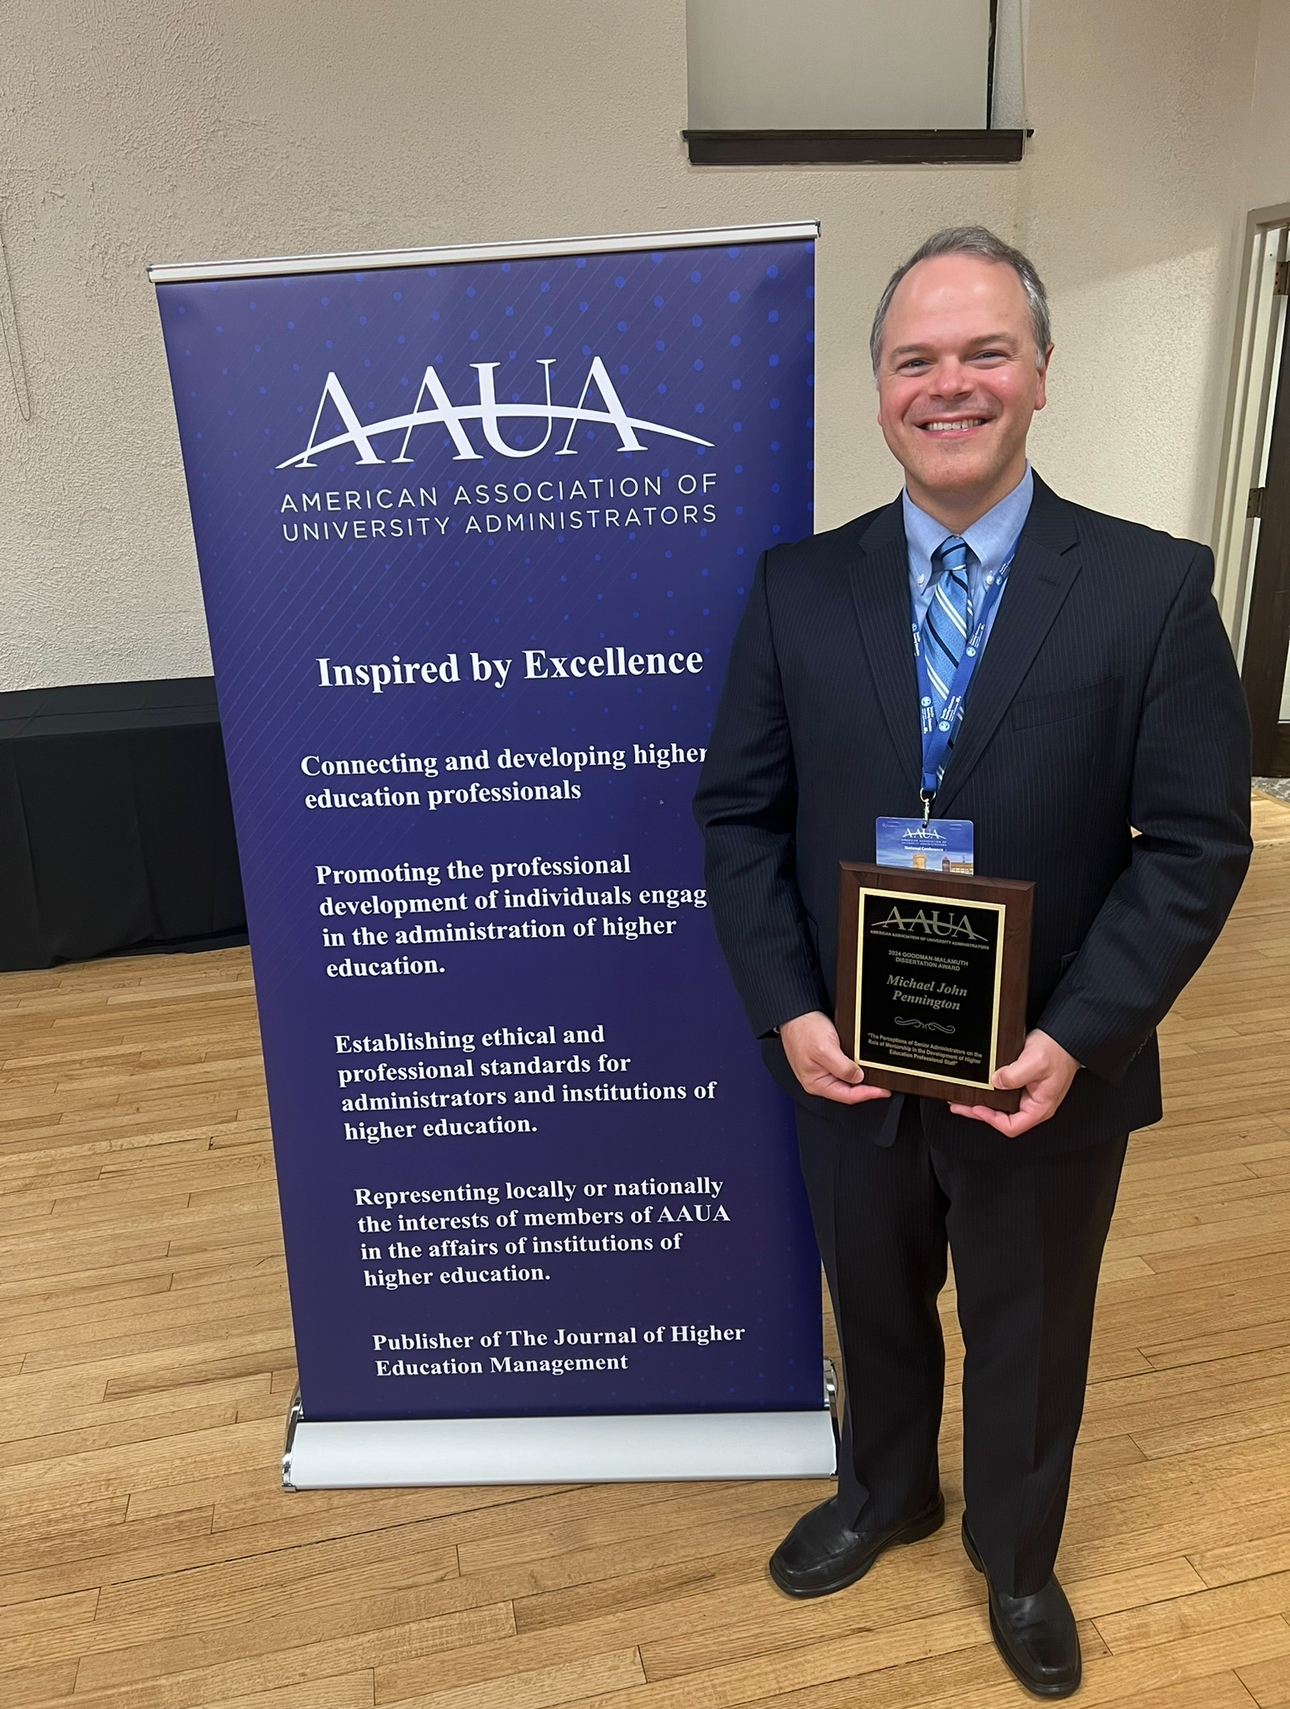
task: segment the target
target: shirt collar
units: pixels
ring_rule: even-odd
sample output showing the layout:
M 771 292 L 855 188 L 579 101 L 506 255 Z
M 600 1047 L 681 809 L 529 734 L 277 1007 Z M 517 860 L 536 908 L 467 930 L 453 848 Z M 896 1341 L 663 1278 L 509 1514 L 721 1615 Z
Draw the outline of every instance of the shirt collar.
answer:
M 1025 523 L 1033 499 L 1034 479 L 1028 460 L 1022 478 L 1015 488 L 967 529 L 962 536 L 978 560 L 984 575 L 992 576 L 999 571 Z M 931 572 L 933 554 L 950 534 L 946 527 L 914 504 L 906 488 L 902 493 L 904 522 L 911 572 L 921 587 Z

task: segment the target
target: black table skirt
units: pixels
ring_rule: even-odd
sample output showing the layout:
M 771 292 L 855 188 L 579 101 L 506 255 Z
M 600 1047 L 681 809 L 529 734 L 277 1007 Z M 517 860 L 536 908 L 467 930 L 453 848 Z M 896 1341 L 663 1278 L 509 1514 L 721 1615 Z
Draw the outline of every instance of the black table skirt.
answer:
M 28 690 L 0 694 L 0 970 L 35 969 L 116 952 L 196 948 L 244 940 L 245 913 L 213 678 L 193 678 Z

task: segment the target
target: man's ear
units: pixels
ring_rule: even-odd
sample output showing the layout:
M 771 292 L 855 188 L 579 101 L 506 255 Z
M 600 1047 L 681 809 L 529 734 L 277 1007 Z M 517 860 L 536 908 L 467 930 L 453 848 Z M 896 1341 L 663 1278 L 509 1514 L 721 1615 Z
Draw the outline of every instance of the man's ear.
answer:
M 1054 347 L 1051 343 L 1045 351 L 1042 361 L 1039 366 L 1037 392 L 1035 406 L 1036 411 L 1041 410 L 1046 406 L 1046 383 L 1049 365 Z

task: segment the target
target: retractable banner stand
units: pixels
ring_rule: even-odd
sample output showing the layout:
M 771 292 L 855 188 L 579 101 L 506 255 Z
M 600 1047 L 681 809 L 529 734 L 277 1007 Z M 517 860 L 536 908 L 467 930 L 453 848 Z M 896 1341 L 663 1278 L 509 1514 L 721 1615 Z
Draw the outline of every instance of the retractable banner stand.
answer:
M 765 1075 L 712 932 L 690 803 L 759 550 L 811 531 L 813 225 L 154 269 L 188 483 L 244 874 L 300 1375 L 284 1475 L 290 1486 L 819 1474 L 832 1471 L 834 1447 L 822 1376 L 819 1277 L 786 1102 Z

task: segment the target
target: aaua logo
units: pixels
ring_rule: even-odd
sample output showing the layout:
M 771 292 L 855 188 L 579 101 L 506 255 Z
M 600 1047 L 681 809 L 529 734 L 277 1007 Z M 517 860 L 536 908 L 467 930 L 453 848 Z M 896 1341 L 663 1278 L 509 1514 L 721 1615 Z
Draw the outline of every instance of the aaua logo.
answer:
M 483 454 L 470 439 L 464 423 L 479 422 L 487 445 L 500 456 L 521 459 L 538 455 L 550 445 L 556 421 L 570 424 L 557 456 L 576 456 L 571 442 L 579 422 L 606 424 L 617 433 L 621 452 L 644 451 L 638 432 L 648 432 L 707 447 L 713 443 L 659 423 L 628 415 L 601 357 L 593 356 L 575 405 L 554 403 L 551 371 L 557 359 L 538 359 L 544 375 L 544 402 L 499 402 L 496 395 L 496 362 L 471 363 L 478 377 L 478 403 L 453 404 L 433 364 L 427 367 L 412 411 L 363 425 L 334 371 L 328 373 L 305 450 L 277 465 L 278 469 L 314 467 L 317 454 L 350 446 L 356 451 L 359 464 L 411 463 L 410 443 L 416 428 L 442 423 L 456 448 L 453 460 L 482 460 Z M 517 447 L 503 440 L 500 425 L 502 418 L 534 420 L 547 424 L 541 441 L 530 446 Z M 373 440 L 401 432 L 398 454 L 391 459 L 377 454 Z M 329 405 L 346 430 L 320 440 L 317 433 Z M 597 407 L 589 407 L 588 398 L 594 391 Z
M 974 930 L 966 914 L 937 908 L 929 910 L 920 907 L 911 912 L 903 913 L 898 905 L 893 904 L 888 916 L 875 922 L 874 929 L 883 932 L 889 931 L 940 939 L 949 939 L 965 943 L 988 943 L 989 939 Z

